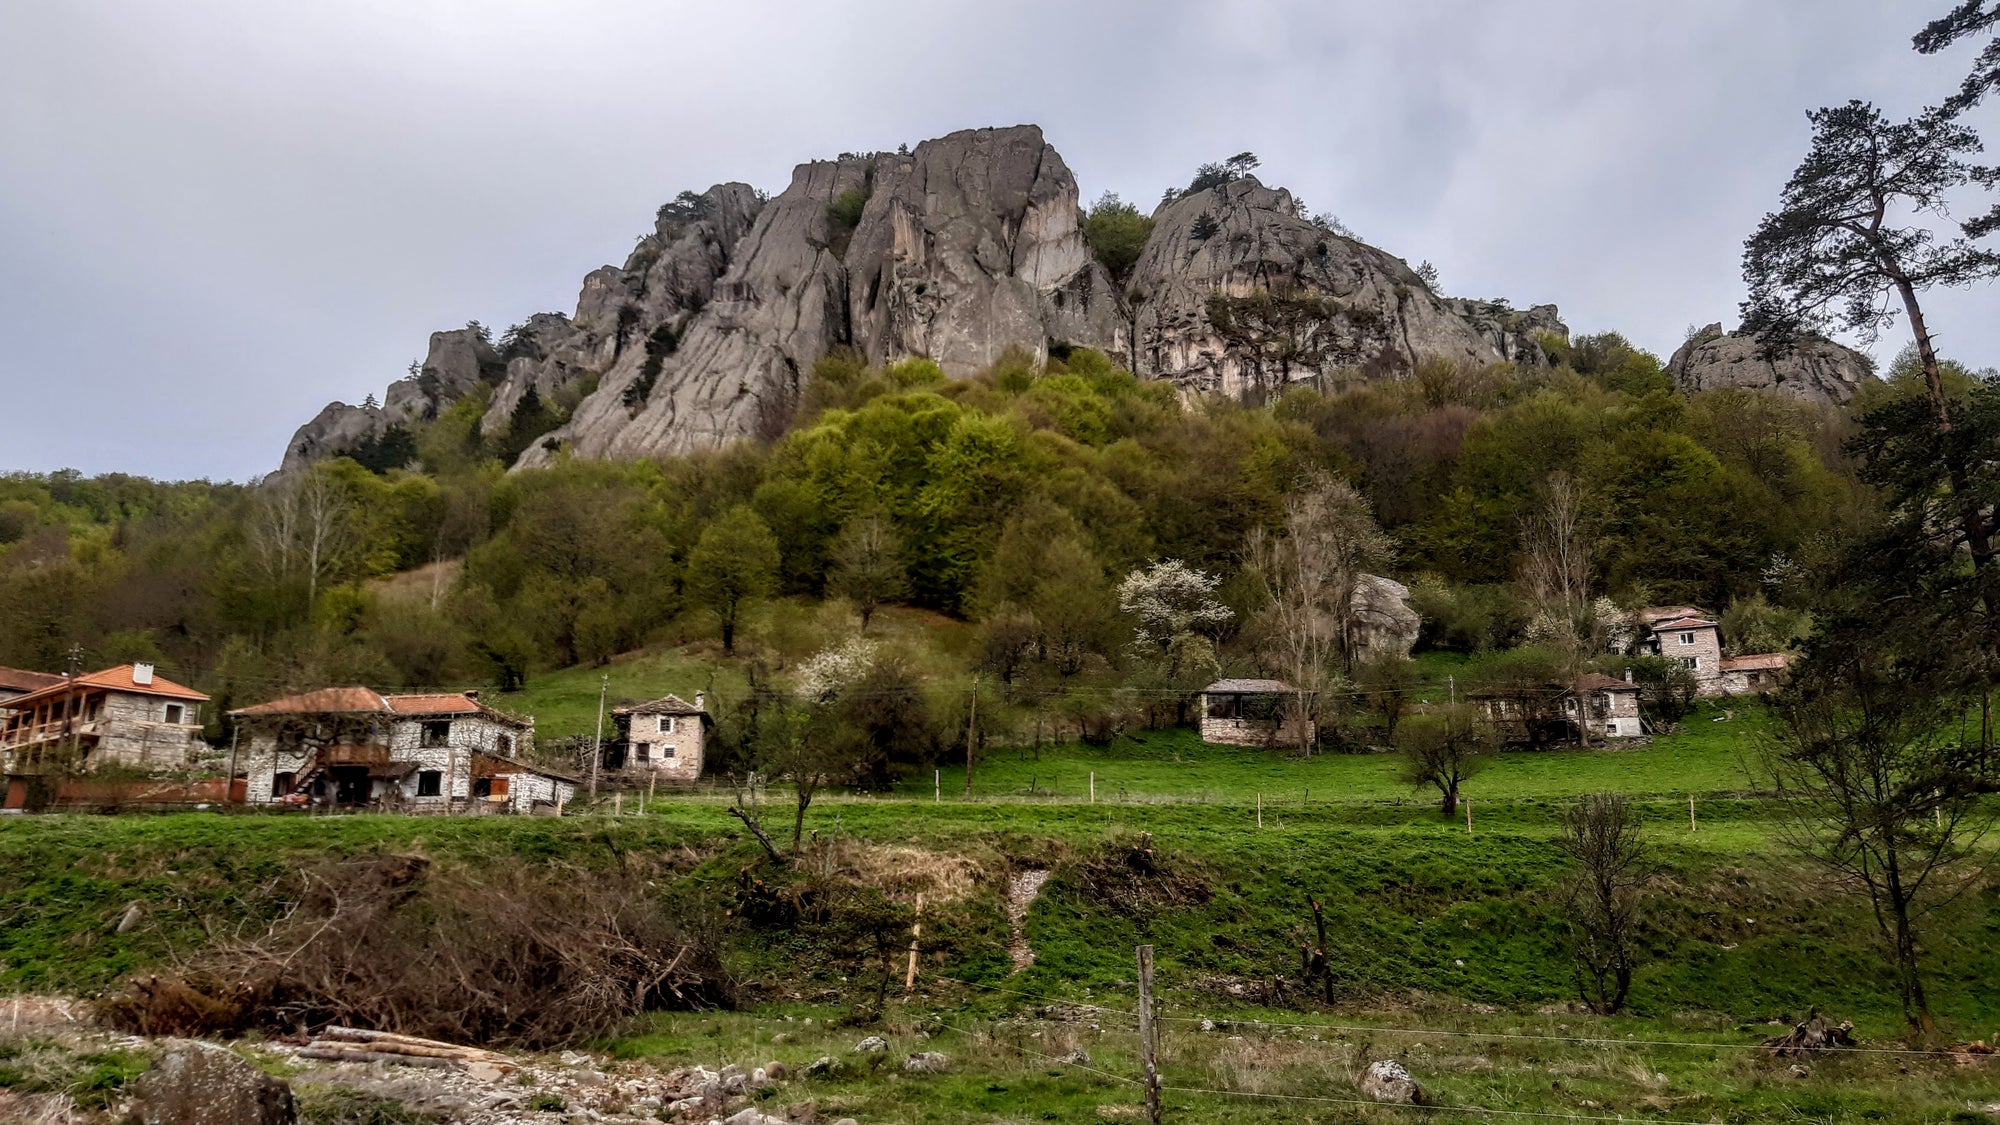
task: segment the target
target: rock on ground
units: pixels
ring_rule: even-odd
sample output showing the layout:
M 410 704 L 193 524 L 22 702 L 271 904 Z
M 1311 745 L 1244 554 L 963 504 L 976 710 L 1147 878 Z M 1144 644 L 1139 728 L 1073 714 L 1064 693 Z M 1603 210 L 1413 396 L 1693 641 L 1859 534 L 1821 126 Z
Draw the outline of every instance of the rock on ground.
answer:
M 1374 1101 L 1397 1104 L 1424 1104 L 1423 1092 L 1408 1071 L 1399 1063 L 1392 1060 L 1379 1060 L 1367 1066 L 1358 1083 L 1359 1093 Z
M 156 1063 L 134 1082 L 131 1120 L 140 1125 L 290 1125 L 297 1121 L 296 1103 L 288 1083 L 267 1074 L 223 1046 L 193 1040 L 171 1040 Z

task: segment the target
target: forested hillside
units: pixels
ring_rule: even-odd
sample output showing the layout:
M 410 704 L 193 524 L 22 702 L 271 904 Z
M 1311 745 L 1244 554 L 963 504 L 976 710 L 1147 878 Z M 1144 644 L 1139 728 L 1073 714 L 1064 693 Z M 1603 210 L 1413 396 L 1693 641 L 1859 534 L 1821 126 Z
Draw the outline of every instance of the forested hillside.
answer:
M 1558 476 L 1574 482 L 1596 540 L 1592 586 L 1622 604 L 1687 602 L 1761 621 L 1786 594 L 1783 565 L 1870 521 L 1875 505 L 1842 447 L 1855 428 L 1847 411 L 1743 389 L 1677 394 L 1654 358 L 1609 335 L 1543 341 L 1552 366 L 1423 364 L 1409 379 L 1295 388 L 1267 408 L 1183 397 L 1169 384 L 1142 382 L 1099 353 L 1082 349 L 1040 365 L 1013 353 L 975 379 L 948 380 L 927 360 L 872 367 L 841 353 L 818 364 L 796 422 L 779 438 L 685 456 L 618 463 L 568 457 L 547 468 L 506 473 L 504 442 L 480 436 L 476 397 L 409 434 L 419 468 L 375 470 L 343 458 L 254 487 L 63 473 L 0 477 L 0 664 L 61 671 L 77 646 L 84 666 L 145 657 L 231 706 L 287 690 L 351 681 L 390 687 L 491 684 L 514 689 L 545 670 L 595 662 L 660 639 L 716 638 L 752 657 L 783 638 L 738 636 L 769 605 L 906 603 L 979 626 L 978 645 L 965 659 L 1009 679 L 1118 685 L 1148 672 L 1117 609 L 1120 579 L 1152 560 L 1179 559 L 1220 579 L 1216 596 L 1234 612 L 1214 633 L 1216 666 L 1246 674 L 1275 666 L 1258 624 L 1263 593 L 1242 569 L 1249 535 L 1283 525 L 1286 496 L 1318 472 L 1354 482 L 1391 544 L 1385 571 L 1413 584 L 1428 647 L 1492 649 L 1519 642 L 1530 614 L 1516 590 L 1524 519 Z M 1901 370 L 1855 407 L 1902 396 L 1913 376 Z

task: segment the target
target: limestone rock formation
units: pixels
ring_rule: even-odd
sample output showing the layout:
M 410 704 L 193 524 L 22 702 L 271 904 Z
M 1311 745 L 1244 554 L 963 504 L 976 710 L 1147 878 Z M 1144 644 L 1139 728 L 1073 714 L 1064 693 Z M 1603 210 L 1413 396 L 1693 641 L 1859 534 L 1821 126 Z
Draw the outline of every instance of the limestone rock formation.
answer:
M 1356 639 L 1365 656 L 1370 658 L 1387 657 L 1408 657 L 1421 632 L 1422 618 L 1410 604 L 1411 591 L 1407 586 L 1385 577 L 1364 573 L 1357 579 L 1351 602 L 1355 620 Z
M 1861 385 L 1876 378 L 1873 362 L 1866 356 L 1824 338 L 1810 337 L 1796 341 L 1789 353 L 1774 357 L 1765 355 L 1756 337 L 1726 334 L 1719 323 L 1707 325 L 1674 352 L 1666 368 L 1678 388 L 1685 392 L 1737 387 L 1768 390 L 1809 401 L 1837 404 L 1847 403 Z
M 790 187 L 761 210 L 707 304 L 685 320 L 675 351 L 646 376 L 643 357 L 627 350 L 567 425 L 522 457 L 524 466 L 546 462 L 550 445 L 566 443 L 585 456 L 630 457 L 714 447 L 737 437 L 774 433 L 788 420 L 813 364 L 835 346 L 851 346 L 876 363 L 916 354 L 934 359 L 951 375 L 973 374 L 1013 345 L 1044 354 L 1049 339 L 1113 348 L 1118 332 L 1114 290 L 1083 242 L 1076 181 L 1036 126 L 964 131 L 918 145 L 914 153 L 856 156 L 799 166 Z M 833 205 L 866 198 L 854 227 L 846 230 Z
M 1407 374 L 1424 356 L 1480 364 L 1506 359 L 1539 364 L 1543 356 L 1532 335 L 1538 330 L 1564 331 L 1550 307 L 1516 315 L 1498 305 L 1440 299 L 1402 260 L 1304 218 L 1290 194 L 1246 176 L 1225 185 L 1181 196 L 1155 211 L 1155 226 L 1127 285 L 1134 371 L 1173 380 L 1188 390 L 1261 398 L 1298 381 L 1323 381 L 1343 367 L 1381 378 Z
M 287 470 L 360 448 L 404 450 L 381 440 L 394 427 L 416 428 L 470 397 L 484 404 L 478 428 L 524 467 L 545 464 L 561 451 L 614 459 L 680 453 L 778 433 L 791 419 L 814 364 L 835 348 L 852 348 L 874 364 L 923 355 L 955 377 L 980 371 L 1015 346 L 1041 358 L 1053 344 L 1095 347 L 1127 361 L 1139 375 L 1173 380 L 1188 392 L 1263 398 L 1296 381 L 1402 376 L 1427 356 L 1468 363 L 1543 363 L 1538 334 L 1566 332 L 1550 306 L 1518 312 L 1502 303 L 1438 297 L 1398 258 L 1304 219 L 1290 194 L 1247 177 L 1161 205 L 1152 236 L 1122 289 L 1088 248 L 1075 177 L 1034 125 L 960 131 L 899 153 L 850 154 L 798 166 L 788 189 L 770 200 L 740 182 L 682 195 L 659 210 L 654 227 L 621 266 L 603 266 L 585 277 L 573 316 L 539 313 L 494 341 L 473 327 L 436 333 L 412 375 L 391 385 L 380 407 L 332 404 L 296 433 L 283 460 Z M 524 411 L 531 393 L 544 410 Z

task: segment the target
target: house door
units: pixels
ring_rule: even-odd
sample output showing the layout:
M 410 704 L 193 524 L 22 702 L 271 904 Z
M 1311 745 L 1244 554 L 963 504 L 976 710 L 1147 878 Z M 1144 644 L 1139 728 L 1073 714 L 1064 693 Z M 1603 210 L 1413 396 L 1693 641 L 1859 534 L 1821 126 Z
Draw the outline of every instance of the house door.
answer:
M 28 788 L 28 780 L 23 777 L 13 777 L 7 779 L 7 785 L 4 803 L 4 808 L 12 810 L 25 808 Z
M 338 805 L 363 805 L 368 802 L 371 790 L 371 783 L 368 768 L 364 766 L 333 767 L 329 770 L 334 784 L 334 802 Z

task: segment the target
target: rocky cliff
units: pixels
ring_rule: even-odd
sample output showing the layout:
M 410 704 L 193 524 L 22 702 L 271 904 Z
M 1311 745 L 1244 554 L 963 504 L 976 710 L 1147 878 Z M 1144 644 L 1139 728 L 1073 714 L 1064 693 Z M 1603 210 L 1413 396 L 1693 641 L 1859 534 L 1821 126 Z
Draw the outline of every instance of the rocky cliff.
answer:
M 1550 305 L 1527 310 L 1435 295 L 1402 260 L 1305 218 L 1289 194 L 1246 177 L 1162 203 L 1149 240 L 1123 287 L 1114 282 L 1087 245 L 1076 179 L 1036 126 L 961 131 L 896 154 L 848 155 L 798 166 L 787 189 L 768 201 L 744 184 L 726 184 L 670 202 L 624 264 L 591 272 L 571 316 L 539 314 L 494 343 L 473 328 L 434 333 L 426 357 L 374 407 L 333 404 L 296 433 L 284 459 L 287 469 L 377 440 L 393 426 L 422 424 L 468 396 L 485 396 L 482 432 L 506 434 L 529 395 L 568 412 L 563 423 L 524 446 L 516 464 L 541 465 L 565 448 L 583 456 L 628 457 L 686 452 L 783 430 L 815 362 L 835 348 L 852 348 L 872 362 L 927 356 L 955 377 L 978 372 L 1011 346 L 1045 357 L 1051 345 L 1090 346 L 1121 357 L 1143 376 L 1173 380 L 1188 391 L 1262 398 L 1294 381 L 1324 381 L 1337 373 L 1396 378 L 1433 355 L 1455 362 L 1543 362 L 1537 334 L 1565 331 Z
M 1866 356 L 1828 340 L 1815 337 L 1798 339 L 1786 354 L 1767 356 L 1755 337 L 1725 334 L 1719 323 L 1708 325 L 1675 351 L 1666 368 L 1678 388 L 1687 392 L 1732 387 L 1763 389 L 1810 401 L 1844 405 L 1862 384 L 1876 378 L 1873 362 Z

